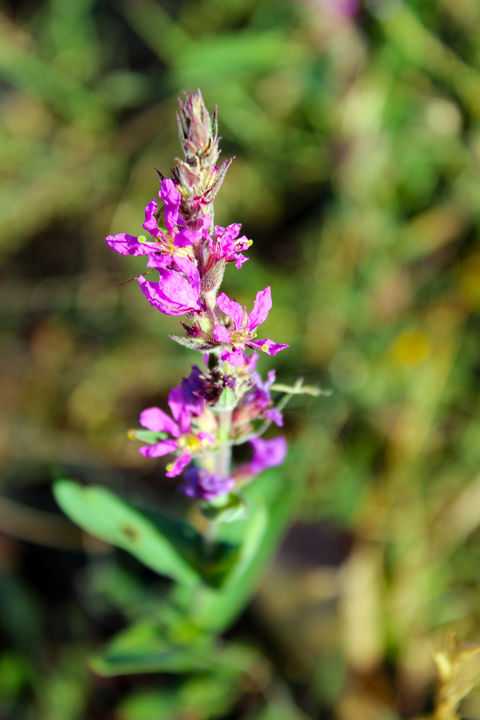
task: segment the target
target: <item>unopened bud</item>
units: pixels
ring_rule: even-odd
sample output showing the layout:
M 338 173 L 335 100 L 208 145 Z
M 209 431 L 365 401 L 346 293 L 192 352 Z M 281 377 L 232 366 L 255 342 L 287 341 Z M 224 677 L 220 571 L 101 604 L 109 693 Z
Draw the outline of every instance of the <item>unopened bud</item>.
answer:
M 177 159 L 177 165 L 172 170 L 176 185 L 181 193 L 181 213 L 188 227 L 197 228 L 201 218 L 208 213 L 217 191 L 222 183 L 231 160 L 223 162 L 218 168 L 220 152 L 216 108 L 210 116 L 201 93 L 198 89 L 195 93 L 186 92 L 184 101 L 179 100 L 180 109 L 177 116 L 179 135 L 185 159 Z

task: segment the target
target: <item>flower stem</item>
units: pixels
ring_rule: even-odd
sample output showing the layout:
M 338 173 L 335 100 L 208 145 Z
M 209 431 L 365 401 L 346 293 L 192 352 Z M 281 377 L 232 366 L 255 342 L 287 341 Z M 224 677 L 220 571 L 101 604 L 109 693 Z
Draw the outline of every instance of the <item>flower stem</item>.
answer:
M 220 443 L 220 448 L 215 459 L 215 473 L 223 477 L 228 477 L 230 472 L 231 454 L 231 446 L 229 440 L 232 412 L 231 410 L 222 410 L 219 414 L 218 418 L 219 426 L 218 435 Z

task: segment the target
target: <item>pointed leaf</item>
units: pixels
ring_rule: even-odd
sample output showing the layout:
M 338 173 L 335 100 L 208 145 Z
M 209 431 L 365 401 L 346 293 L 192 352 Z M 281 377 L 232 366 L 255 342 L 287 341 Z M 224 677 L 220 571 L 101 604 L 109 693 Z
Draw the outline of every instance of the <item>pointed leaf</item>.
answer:
M 181 583 L 190 583 L 199 577 L 187 555 L 190 551 L 193 558 L 195 554 L 195 546 L 198 541 L 198 535 L 194 529 L 183 523 L 156 515 L 151 516 L 133 507 L 108 490 L 98 486 L 84 487 L 70 480 L 60 480 L 55 483 L 54 494 L 59 505 L 70 518 L 88 532 L 106 541 L 131 553 L 140 561 L 160 574 L 169 576 Z

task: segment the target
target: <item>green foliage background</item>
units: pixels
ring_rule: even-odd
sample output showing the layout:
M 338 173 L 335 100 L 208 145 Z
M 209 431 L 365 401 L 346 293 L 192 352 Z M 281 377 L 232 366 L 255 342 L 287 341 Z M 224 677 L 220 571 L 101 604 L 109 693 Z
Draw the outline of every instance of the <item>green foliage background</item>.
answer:
M 475 0 L 367 0 L 350 19 L 341 0 L 109 0 L 4 1 L 0 15 L 0 324 L 0 455 L 2 466 L 0 510 L 0 714 L 6 718 L 152 720 L 160 718 L 393 718 L 417 715 L 428 706 L 433 680 L 430 652 L 453 626 L 466 641 L 480 638 L 479 572 L 480 450 L 478 421 L 480 268 L 480 7 Z M 145 405 L 161 403 L 193 360 L 190 354 L 167 339 L 177 324 L 146 306 L 135 282 L 120 285 L 140 271 L 141 261 L 113 256 L 102 240 L 107 233 L 140 231 L 144 206 L 157 190 L 154 166 L 167 173 L 178 150 L 174 117 L 177 95 L 200 86 L 209 107 L 218 104 L 224 156 L 237 156 L 216 203 L 216 223 L 241 222 L 254 243 L 244 269 L 226 273 L 225 288 L 248 305 L 256 291 L 271 283 L 275 303 L 265 331 L 292 347 L 274 360 L 280 378 L 287 383 L 299 375 L 332 391 L 328 398 L 294 400 L 287 411 L 287 433 L 302 463 L 285 471 L 286 484 L 307 473 L 296 531 L 262 585 L 253 607 L 233 632 L 257 650 L 251 674 L 231 684 L 221 676 L 191 677 L 180 687 L 176 678 L 101 681 L 87 674 L 85 657 L 128 618 L 138 617 L 160 581 L 98 543 L 87 542 L 57 512 L 50 493 L 52 469 L 185 509 L 158 468 L 146 463 L 125 435 Z M 480 713 L 479 699 L 471 698 L 469 714 Z

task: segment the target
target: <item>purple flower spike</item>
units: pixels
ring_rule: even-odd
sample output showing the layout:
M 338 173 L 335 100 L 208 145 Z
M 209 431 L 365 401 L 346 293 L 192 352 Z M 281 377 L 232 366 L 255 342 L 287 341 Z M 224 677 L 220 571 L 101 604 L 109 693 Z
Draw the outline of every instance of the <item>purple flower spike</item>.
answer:
M 222 351 L 221 358 L 233 365 L 239 365 L 244 364 L 243 348 L 248 347 L 260 350 L 272 356 L 290 346 L 286 344 L 279 344 L 270 339 L 254 340 L 256 328 L 265 321 L 272 306 L 271 288 L 268 287 L 257 293 L 253 309 L 248 316 L 245 308 L 235 301 L 229 299 L 225 293 L 221 293 L 217 299 L 217 304 L 224 314 L 231 318 L 233 325 L 233 330 L 229 330 L 224 326 L 217 325 L 214 330 L 214 337 L 217 342 L 225 344 L 231 344 L 232 350 Z
M 185 483 L 178 488 L 186 495 L 195 499 L 210 501 L 228 493 L 235 487 L 235 480 L 231 477 L 224 477 L 212 474 L 205 470 L 193 466 L 186 471 L 185 476 Z
M 279 436 L 269 440 L 264 440 L 260 438 L 254 438 L 249 441 L 253 450 L 253 454 L 252 458 L 246 467 L 251 474 L 257 474 L 269 468 L 281 465 L 285 459 L 287 451 L 287 444 L 284 436 Z
M 174 258 L 175 265 L 179 270 L 159 268 L 159 283 L 147 281 L 142 275 L 138 279 L 141 289 L 149 303 L 165 314 L 174 316 L 192 312 L 200 311 L 202 307 L 199 300 L 200 294 L 200 277 L 197 268 L 194 263 L 185 258 Z

